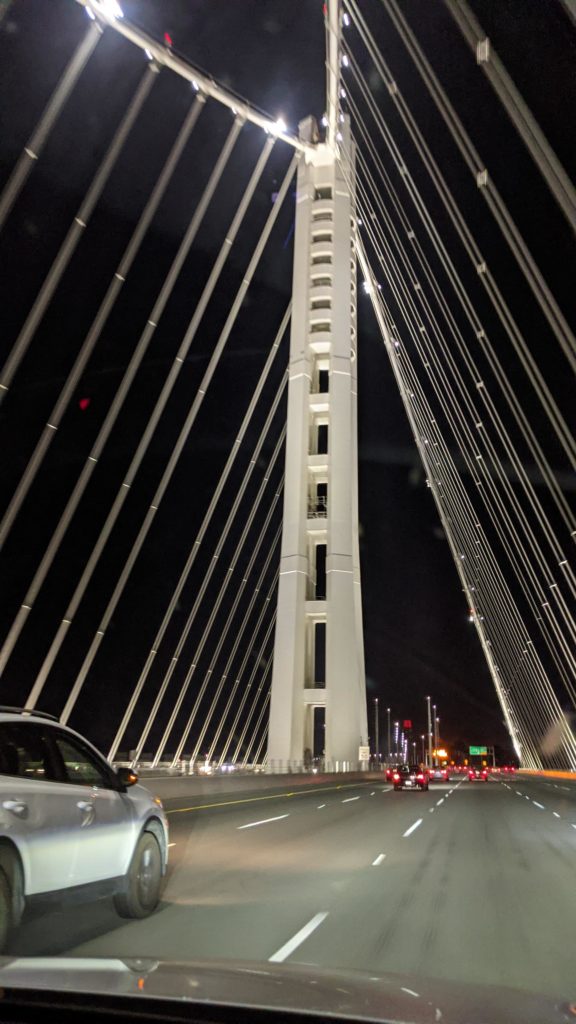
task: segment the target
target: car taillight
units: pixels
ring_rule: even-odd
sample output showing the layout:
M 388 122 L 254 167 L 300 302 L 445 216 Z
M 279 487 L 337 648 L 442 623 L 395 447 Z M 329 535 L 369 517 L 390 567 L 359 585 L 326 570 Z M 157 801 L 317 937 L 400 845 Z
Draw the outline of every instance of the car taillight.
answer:
M 417 777 L 417 780 L 420 781 L 424 781 L 424 776 L 423 774 L 419 774 Z
M 395 773 L 393 776 L 394 781 L 399 781 L 400 777 L 399 774 Z

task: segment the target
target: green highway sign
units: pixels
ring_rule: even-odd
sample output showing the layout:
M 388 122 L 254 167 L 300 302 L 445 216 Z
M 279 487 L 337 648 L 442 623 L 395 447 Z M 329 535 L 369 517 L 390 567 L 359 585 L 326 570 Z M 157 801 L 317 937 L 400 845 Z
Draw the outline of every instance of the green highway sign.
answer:
M 482 755 L 487 755 L 488 751 L 486 746 L 469 746 L 469 756 Z

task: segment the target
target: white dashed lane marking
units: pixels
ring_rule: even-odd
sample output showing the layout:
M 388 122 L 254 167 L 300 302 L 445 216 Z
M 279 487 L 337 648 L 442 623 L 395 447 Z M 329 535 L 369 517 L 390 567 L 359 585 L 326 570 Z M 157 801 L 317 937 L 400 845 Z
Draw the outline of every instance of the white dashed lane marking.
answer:
M 419 819 L 403 834 L 403 838 L 409 837 L 422 823 L 423 819 Z

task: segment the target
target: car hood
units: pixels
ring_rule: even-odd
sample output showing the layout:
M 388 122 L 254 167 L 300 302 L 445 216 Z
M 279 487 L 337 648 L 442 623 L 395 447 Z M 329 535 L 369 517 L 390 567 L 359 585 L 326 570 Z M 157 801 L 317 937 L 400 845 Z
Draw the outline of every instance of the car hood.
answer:
M 563 1000 L 502 988 L 472 986 L 397 974 L 376 974 L 254 962 L 206 961 L 182 963 L 140 959 L 127 960 L 92 958 L 0 958 L 0 981 L 4 1004 L 13 997 L 11 989 L 65 994 L 90 993 L 103 1005 L 109 997 L 128 996 L 140 999 L 162 999 L 219 1005 L 290 1011 L 360 1020 L 422 1024 L 554 1024 L 576 1020 L 576 991 Z

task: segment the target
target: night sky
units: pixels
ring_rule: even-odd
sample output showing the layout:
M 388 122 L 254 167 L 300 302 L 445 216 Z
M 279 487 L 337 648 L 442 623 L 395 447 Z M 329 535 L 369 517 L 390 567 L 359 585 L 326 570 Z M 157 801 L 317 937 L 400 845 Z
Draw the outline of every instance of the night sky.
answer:
M 367 298 L 359 309 L 360 520 L 365 644 L 370 721 L 373 697 L 424 732 L 425 696 L 430 693 L 440 709 L 442 738 L 450 744 L 497 743 L 507 759 L 511 748 L 489 676 Z M 129 697 L 220 472 L 290 295 L 294 193 L 284 208 L 183 457 L 86 683 L 85 693 L 70 723 L 106 749 Z M 0 636 L 4 638 L 104 417 L 230 125 L 230 112 L 211 103 L 202 116 L 58 434 L 0 558 L 1 594 Z M 160 77 L 0 411 L 1 508 L 8 504 L 192 98 L 190 88 L 165 71 Z M 321 118 L 324 106 L 324 25 L 320 0 L 123 0 L 124 14 L 160 39 L 168 31 L 176 51 L 295 130 L 299 120 L 311 112 Z M 259 128 L 244 128 L 217 202 L 212 205 L 104 455 L 3 678 L 2 702 L 23 704 L 142 432 L 264 139 Z M 107 31 L 0 236 L 1 357 L 9 351 L 115 128 L 145 68 L 141 52 Z M 564 311 L 573 309 L 574 266 L 569 233 L 440 0 L 404 0 L 403 10 L 506 197 Z M 144 515 L 291 156 L 287 146 L 276 144 L 248 217 L 183 370 L 168 409 L 44 691 L 40 707 L 58 714 L 96 628 L 126 553 Z M 575 34 L 558 0 L 477 0 L 472 6 L 569 173 L 574 170 Z M 74 0 L 13 0 L 0 23 L 0 183 L 2 187 L 88 21 Z M 427 134 L 515 312 L 568 408 L 570 390 L 495 229 L 452 151 L 412 66 L 378 0 L 361 5 L 415 115 L 426 122 Z M 287 337 L 253 426 L 159 656 L 125 747 L 135 742 L 194 598 L 286 364 Z M 222 579 L 216 575 L 172 684 L 182 679 Z M 239 568 L 246 565 L 282 474 L 278 463 Z M 282 404 L 245 503 L 248 510 L 282 425 Z M 210 649 L 198 667 L 183 713 L 183 722 L 210 661 Z M 571 498 L 575 488 L 557 452 L 554 462 Z M 375 94 L 393 130 L 397 128 L 385 95 Z M 427 191 L 430 208 L 444 227 L 433 193 Z M 158 740 L 168 712 L 167 707 L 152 736 Z M 280 519 L 275 515 L 268 535 L 274 537 Z M 233 537 L 221 564 L 233 555 Z

